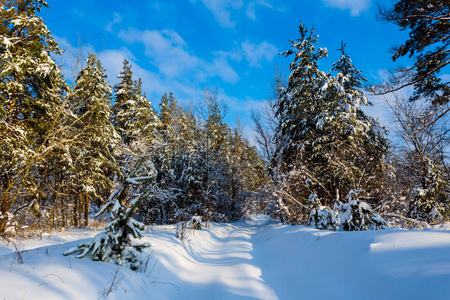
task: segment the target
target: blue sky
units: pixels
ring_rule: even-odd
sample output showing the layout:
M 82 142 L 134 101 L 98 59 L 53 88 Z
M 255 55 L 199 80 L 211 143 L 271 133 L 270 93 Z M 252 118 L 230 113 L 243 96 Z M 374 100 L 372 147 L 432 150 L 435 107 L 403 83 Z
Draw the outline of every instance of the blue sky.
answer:
M 202 92 L 205 87 L 218 89 L 220 98 L 226 102 L 229 108 L 227 121 L 232 127 L 237 114 L 246 124 L 246 135 L 251 138 L 249 117 L 251 109 L 257 109 L 271 94 L 270 83 L 277 68 L 281 68 L 287 74 L 291 59 L 278 55 L 290 47 L 289 40 L 298 38 L 298 25 L 300 21 L 309 27 L 314 26 L 319 37 L 319 46 L 329 48 L 329 58 L 321 62 L 322 70 L 327 71 L 340 54 L 337 50 L 343 40 L 347 45 L 347 51 L 355 64 L 372 83 L 379 83 L 383 77 L 383 71 L 396 65 L 390 59 L 389 47 L 404 42 L 407 34 L 391 24 L 384 24 L 376 20 L 377 2 L 369 0 L 299 0 L 295 1 L 279 0 L 157 0 L 153 1 L 81 0 L 71 2 L 48 0 L 49 8 L 42 11 L 45 22 L 62 48 L 68 50 L 60 63 L 66 66 L 65 73 L 70 78 L 71 53 L 83 48 L 82 52 L 95 51 L 99 56 L 112 84 L 118 81 L 116 77 L 122 67 L 122 62 L 125 57 L 132 62 L 135 76 L 142 78 L 144 91 L 156 108 L 162 93 L 172 91 L 181 105 L 195 103 L 202 98 Z M 379 107 L 370 108 L 376 116 L 381 111 Z M 379 0 L 379 4 L 390 4 L 391 0 Z

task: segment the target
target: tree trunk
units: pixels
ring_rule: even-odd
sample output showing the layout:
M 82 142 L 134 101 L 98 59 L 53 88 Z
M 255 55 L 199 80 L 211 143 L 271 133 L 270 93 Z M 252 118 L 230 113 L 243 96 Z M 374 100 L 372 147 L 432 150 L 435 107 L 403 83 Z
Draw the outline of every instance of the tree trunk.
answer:
M 75 227 L 79 226 L 79 210 L 78 212 L 79 202 L 81 197 L 77 197 L 79 198 L 76 200 L 75 200 L 73 208 L 73 224 Z
M 85 193 L 84 213 L 85 227 L 88 227 L 89 223 L 89 194 L 87 193 Z

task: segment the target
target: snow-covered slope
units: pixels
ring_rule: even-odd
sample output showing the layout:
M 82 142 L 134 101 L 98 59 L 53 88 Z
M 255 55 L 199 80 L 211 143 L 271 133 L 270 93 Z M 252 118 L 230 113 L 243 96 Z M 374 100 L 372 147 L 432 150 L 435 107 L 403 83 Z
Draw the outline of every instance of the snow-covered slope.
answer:
M 141 273 L 111 264 L 62 256 L 65 250 L 93 237 L 98 232 L 77 230 L 38 239 L 15 242 L 20 251 L 24 263 L 20 265 L 12 243 L 0 242 L 0 299 L 98 299 L 109 292 L 107 299 L 316 299 L 450 299 L 450 233 L 448 225 L 423 231 L 393 230 L 358 232 L 331 232 L 273 223 L 261 215 L 249 221 L 230 224 L 212 224 L 210 228 L 199 231 L 190 231 L 183 240 L 175 238 L 175 226 L 157 226 L 150 228 L 143 241 L 152 243 L 147 270 Z

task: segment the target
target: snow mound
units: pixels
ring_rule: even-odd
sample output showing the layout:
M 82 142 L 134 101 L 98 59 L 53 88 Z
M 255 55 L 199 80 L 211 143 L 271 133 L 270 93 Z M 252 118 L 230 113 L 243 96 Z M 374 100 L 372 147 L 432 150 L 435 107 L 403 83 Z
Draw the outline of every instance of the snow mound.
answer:
M 245 221 L 245 223 L 251 226 L 261 226 L 269 224 L 271 221 L 271 220 L 270 216 L 259 214 L 258 215 L 254 215 L 250 216 L 250 218 Z
M 90 240 L 96 232 L 75 230 L 42 239 L 22 240 L 15 243 L 20 251 L 21 263 L 12 243 L 0 242 L 0 299 L 156 299 L 160 300 L 257 299 L 271 300 L 282 299 L 343 299 L 347 300 L 450 299 L 450 234 L 445 230 L 449 224 L 426 230 L 403 230 L 344 232 L 319 230 L 301 226 L 280 225 L 273 222 L 266 216 L 257 215 L 246 221 L 228 224 L 211 223 L 209 227 L 200 231 L 192 230 L 190 235 L 183 240 L 176 238 L 176 227 L 172 225 L 149 227 L 142 240 L 152 244 L 151 252 L 147 252 L 146 265 L 140 273 L 111 263 L 97 262 L 87 259 L 76 259 L 62 255 L 67 249 Z

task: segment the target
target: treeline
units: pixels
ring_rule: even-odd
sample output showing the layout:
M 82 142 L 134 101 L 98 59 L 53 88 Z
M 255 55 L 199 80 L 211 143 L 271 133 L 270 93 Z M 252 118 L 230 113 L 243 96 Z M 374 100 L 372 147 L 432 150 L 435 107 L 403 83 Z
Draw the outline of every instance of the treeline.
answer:
M 62 52 L 37 14 L 46 3 L 40 0 L 6 1 L 0 9 L 0 212 L 0 236 L 11 235 L 32 230 L 48 230 L 74 226 L 88 226 L 91 212 L 104 203 L 118 200 L 123 211 L 131 202 L 140 205 L 132 208 L 139 220 L 147 224 L 186 221 L 199 215 L 205 222 L 239 220 L 248 212 L 264 212 L 291 224 L 308 224 L 322 229 L 343 230 L 379 229 L 389 225 L 384 219 L 407 226 L 421 226 L 447 220 L 450 214 L 448 157 L 449 133 L 447 122 L 449 84 L 436 77 L 437 72 L 448 64 L 447 43 L 422 56 L 423 47 L 446 42 L 450 26 L 447 18 L 439 14 L 450 9 L 444 2 L 436 6 L 401 0 L 392 9 L 380 8 L 380 17 L 419 32 L 397 50 L 394 59 L 411 53 L 416 62 L 413 68 L 395 70 L 389 83 L 370 88 L 376 94 L 391 93 L 411 85 L 416 90 L 410 99 L 395 93 L 395 101 L 389 101 L 399 143 L 395 145 L 388 139 L 386 129 L 375 119 L 365 114 L 362 107 L 371 105 L 364 91 L 368 81 L 354 65 L 342 44 L 340 59 L 327 71 L 319 69 L 320 60 L 327 56 L 327 48 L 318 48 L 318 37 L 302 23 L 299 27 L 299 37 L 283 55 L 292 58 L 289 77 L 277 76 L 273 86 L 274 96 L 263 115 L 253 114 L 258 150 L 243 137 L 239 125 L 234 129 L 225 123 L 226 108 L 215 92 L 206 89 L 201 102 L 188 108 L 181 107 L 172 93 L 164 94 L 156 110 L 142 91 L 142 81 L 133 77 L 132 65 L 125 59 L 118 84 L 110 86 L 99 58 L 91 52 L 74 80 L 73 86 L 68 85 L 53 58 Z M 416 27 L 409 23 L 412 18 L 428 26 Z M 429 40 L 413 40 L 423 33 Z M 437 14 L 436 23 L 426 16 Z
M 185 109 L 179 106 L 172 93 L 162 95 L 158 113 L 143 93 L 141 80 L 133 78 L 132 67 L 126 59 L 123 63 L 123 69 L 119 75 L 120 82 L 113 87 L 108 84 L 107 77 L 99 59 L 91 52 L 70 88 L 52 57 L 61 51 L 41 19 L 35 14 L 43 6 L 48 6 L 42 1 L 20 1 L 4 3 L 0 11 L 2 21 L 0 27 L 0 148 L 0 235 L 13 234 L 31 229 L 48 230 L 72 226 L 88 225 L 90 210 L 104 203 L 132 168 L 136 158 L 147 156 L 158 176 L 151 184 L 152 191 L 138 210 L 139 218 L 147 223 L 170 223 L 187 220 L 194 215 L 202 216 L 205 221 L 228 221 L 240 218 L 265 179 L 265 167 L 256 150 L 242 135 L 240 128 L 233 129 L 224 122 L 226 109 L 215 93 L 205 89 L 203 100 L 193 108 Z

